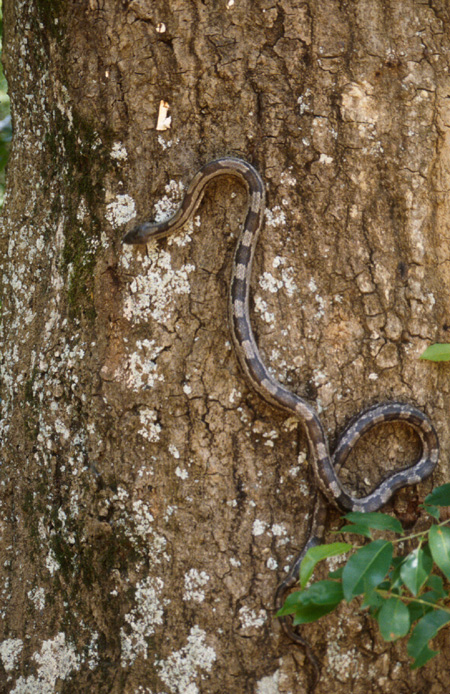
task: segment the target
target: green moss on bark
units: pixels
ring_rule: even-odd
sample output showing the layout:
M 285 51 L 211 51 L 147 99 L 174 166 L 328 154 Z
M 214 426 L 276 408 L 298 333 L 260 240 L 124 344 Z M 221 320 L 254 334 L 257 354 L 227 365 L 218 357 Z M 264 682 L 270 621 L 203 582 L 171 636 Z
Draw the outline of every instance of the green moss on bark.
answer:
M 60 111 L 55 110 L 53 117 L 55 127 L 47 133 L 46 140 L 48 154 L 47 163 L 52 169 L 50 177 L 62 176 L 64 196 L 58 199 L 55 206 L 55 224 L 60 218 L 64 218 L 64 244 L 61 269 L 67 280 L 67 298 L 70 317 L 84 316 L 90 319 L 96 318 L 93 300 L 93 277 L 100 245 L 101 219 L 97 211 L 104 204 L 104 178 L 111 165 L 108 150 L 94 128 L 74 115 L 71 123 Z M 80 204 L 86 205 L 86 213 L 81 221 L 78 213 Z M 49 171 L 44 173 L 49 178 Z

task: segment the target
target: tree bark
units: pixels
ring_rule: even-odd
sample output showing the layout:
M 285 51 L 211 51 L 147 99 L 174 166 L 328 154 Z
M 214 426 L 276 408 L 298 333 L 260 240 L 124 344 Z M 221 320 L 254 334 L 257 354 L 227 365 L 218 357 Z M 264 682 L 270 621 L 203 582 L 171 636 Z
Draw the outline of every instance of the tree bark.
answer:
M 192 223 L 177 235 L 137 250 L 120 244 L 126 228 L 174 210 L 198 167 L 210 160 L 228 154 L 248 159 L 261 173 L 268 188 L 266 219 L 253 272 L 252 322 L 264 359 L 279 380 L 316 405 L 332 444 L 348 421 L 369 405 L 391 399 L 412 403 L 426 411 L 438 429 L 442 453 L 434 480 L 400 492 L 389 508 L 412 528 L 422 527 L 419 504 L 434 485 L 447 481 L 450 403 L 448 369 L 417 360 L 428 343 L 449 341 L 450 9 L 442 0 L 299 1 L 201 0 L 4 0 L 5 66 L 11 96 L 14 132 L 1 239 L 2 328 L 0 514 L 0 692 L 103 692 L 143 694 L 303 693 L 312 682 L 304 651 L 286 639 L 273 613 L 273 594 L 304 540 L 316 485 L 308 470 L 308 450 L 300 423 L 270 406 L 249 388 L 236 360 L 226 319 L 231 259 L 247 204 L 245 190 L 228 178 L 212 183 Z M 410 672 L 405 644 L 384 644 L 375 625 L 352 604 L 304 630 L 323 666 L 316 692 L 447 693 L 449 630 L 434 641 L 443 653 L 420 671 Z M 407 427 L 383 426 L 360 443 L 341 476 L 352 491 L 363 494 L 389 471 L 412 464 L 418 443 Z M 329 530 L 339 528 L 339 513 L 329 512 Z

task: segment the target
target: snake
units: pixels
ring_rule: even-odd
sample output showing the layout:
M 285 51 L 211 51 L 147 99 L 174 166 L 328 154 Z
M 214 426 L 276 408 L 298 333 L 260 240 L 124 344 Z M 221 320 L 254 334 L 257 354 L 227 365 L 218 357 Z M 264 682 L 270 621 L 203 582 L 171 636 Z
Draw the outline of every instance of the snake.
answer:
M 237 241 L 233 260 L 229 294 L 229 323 L 236 355 L 249 384 L 265 401 L 298 420 L 305 431 L 314 478 L 320 493 L 310 518 L 307 539 L 276 591 L 275 608 L 279 609 L 287 592 L 297 582 L 300 564 L 307 550 L 323 541 L 324 529 L 324 504 L 320 496 L 343 512 L 355 511 L 366 512 L 377 511 L 389 501 L 396 491 L 403 487 L 420 483 L 432 473 L 437 463 L 439 454 L 439 441 L 434 427 L 427 415 L 414 406 L 403 402 L 389 401 L 368 408 L 354 418 L 340 436 L 332 455 L 324 428 L 316 411 L 307 401 L 281 383 L 271 374 L 258 348 L 250 320 L 250 288 L 253 262 L 258 238 L 264 223 L 266 190 L 263 179 L 253 165 L 241 158 L 225 156 L 205 164 L 194 176 L 176 213 L 167 220 L 159 222 L 146 222 L 133 227 L 123 238 L 123 243 L 137 245 L 166 237 L 182 227 L 190 220 L 201 201 L 206 187 L 214 179 L 226 176 L 237 178 L 247 188 L 248 206 L 245 220 Z M 416 433 L 421 445 L 421 452 L 417 461 L 409 467 L 393 472 L 364 497 L 353 497 L 339 478 L 339 471 L 359 440 L 373 428 L 387 422 L 398 422 L 406 424 Z M 291 619 L 283 617 L 279 619 L 284 630 L 291 640 L 305 647 L 309 659 L 317 671 L 318 666 L 306 640 L 293 628 Z

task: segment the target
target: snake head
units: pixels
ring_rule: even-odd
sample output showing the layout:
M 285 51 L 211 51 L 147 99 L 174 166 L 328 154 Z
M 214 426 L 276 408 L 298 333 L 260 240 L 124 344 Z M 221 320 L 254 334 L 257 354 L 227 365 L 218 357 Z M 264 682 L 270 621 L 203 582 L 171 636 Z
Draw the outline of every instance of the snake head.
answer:
M 122 244 L 131 244 L 135 245 L 142 244 L 146 244 L 152 235 L 152 232 L 155 226 L 154 224 L 147 222 L 136 226 L 131 230 L 125 234 L 122 240 Z

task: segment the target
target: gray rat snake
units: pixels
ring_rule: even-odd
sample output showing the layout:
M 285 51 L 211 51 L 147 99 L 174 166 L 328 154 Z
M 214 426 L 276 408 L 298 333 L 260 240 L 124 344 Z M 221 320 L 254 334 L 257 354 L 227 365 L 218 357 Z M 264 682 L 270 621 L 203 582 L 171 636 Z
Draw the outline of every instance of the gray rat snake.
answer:
M 298 419 L 306 433 L 314 476 L 319 489 L 329 502 L 342 511 L 377 511 L 402 487 L 417 484 L 431 474 L 438 461 L 439 445 L 435 429 L 427 416 L 415 407 L 399 402 L 387 402 L 367 409 L 355 418 L 340 437 L 334 453 L 330 454 L 326 435 L 317 413 L 307 402 L 280 383 L 270 374 L 259 352 L 252 329 L 249 312 L 250 283 L 254 253 L 259 233 L 263 225 L 265 205 L 265 186 L 261 177 L 252 165 L 240 158 L 223 157 L 204 165 L 195 175 L 177 212 L 169 220 L 158 223 L 147 222 L 134 228 L 123 237 L 123 244 L 146 244 L 149 240 L 163 238 L 184 225 L 192 216 L 200 202 L 207 184 L 218 176 L 234 176 L 244 183 L 248 191 L 249 203 L 246 219 L 237 243 L 233 263 L 229 296 L 230 325 L 236 354 L 249 383 L 266 401 Z M 410 426 L 419 437 L 422 449 L 419 460 L 410 467 L 391 474 L 366 496 L 359 498 L 351 496 L 340 481 L 338 472 L 359 439 L 373 427 L 386 422 L 403 422 Z M 309 547 L 320 544 L 324 531 L 324 506 L 319 500 L 311 517 L 308 539 L 276 592 L 275 608 L 281 607 L 286 593 L 297 581 L 301 560 Z M 291 639 L 304 646 L 317 674 L 318 666 L 308 644 L 294 629 L 289 618 L 281 618 L 282 627 Z

